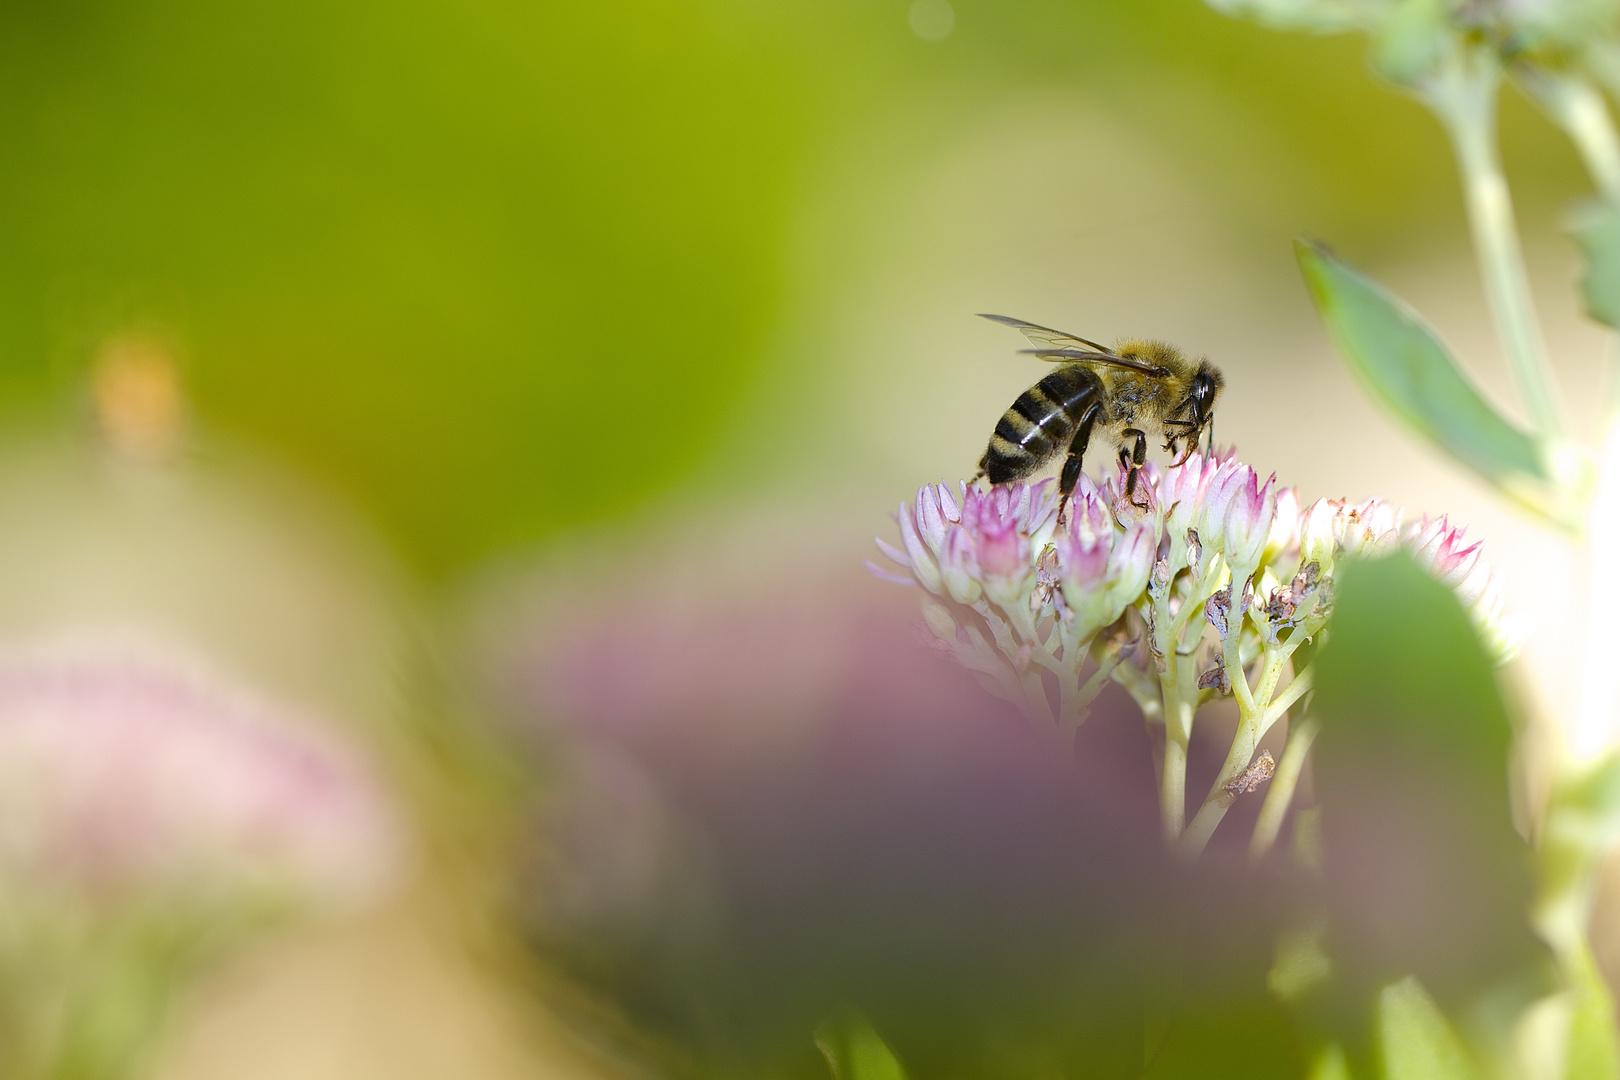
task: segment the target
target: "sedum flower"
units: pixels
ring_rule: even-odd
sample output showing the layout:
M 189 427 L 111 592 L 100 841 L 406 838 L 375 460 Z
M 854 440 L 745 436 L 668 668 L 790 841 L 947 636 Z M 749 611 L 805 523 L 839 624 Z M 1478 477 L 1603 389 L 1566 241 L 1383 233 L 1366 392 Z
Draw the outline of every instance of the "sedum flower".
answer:
M 1335 569 L 1347 559 L 1379 557 L 1404 547 L 1437 579 L 1456 592 L 1497 663 L 1510 659 L 1524 631 L 1516 620 L 1502 618 L 1501 592 L 1480 548 L 1444 518 L 1403 523 L 1402 510 L 1376 499 L 1360 503 L 1323 499 L 1302 508 L 1300 496 L 1226 452 L 1208 457 L 1195 453 L 1167 471 L 1147 464 L 1130 484 L 1130 471 L 1121 467 L 1101 489 L 1083 476 L 1069 503 L 1069 519 L 1057 528 L 1052 483 L 1006 485 L 983 491 L 962 485 L 960 499 L 944 484 L 926 486 L 898 515 L 903 547 L 877 543 L 906 574 L 871 567 L 878 575 L 928 589 L 921 632 L 929 642 L 993 681 L 1001 694 L 1039 714 L 1050 711 L 1034 667 L 1058 678 L 1065 703 L 1085 699 L 1088 664 L 1101 664 L 1148 706 L 1173 656 L 1195 655 L 1206 627 L 1214 627 L 1225 649 L 1237 648 L 1245 666 L 1256 649 L 1282 649 L 1319 634 L 1332 612 Z M 1220 690 L 1224 675 L 1207 685 Z
M 1479 543 L 1465 543 L 1465 529 L 1452 527 L 1446 517 L 1431 519 L 1425 516 L 1403 525 L 1403 510 L 1376 499 L 1354 505 L 1344 500 L 1323 500 L 1316 502 L 1304 512 L 1301 525 L 1300 556 L 1302 563 L 1316 562 L 1322 574 L 1330 574 L 1336 563 L 1347 558 L 1376 558 L 1404 548 L 1435 578 L 1452 589 L 1468 612 L 1496 664 L 1506 663 L 1516 654 L 1527 628 L 1523 619 L 1503 616 L 1500 587 Z
M 1402 533 L 1402 544 L 1429 573 L 1453 590 L 1469 614 L 1495 662 L 1504 663 L 1516 655 L 1529 629 L 1524 617 L 1503 617 L 1501 592 L 1496 573 L 1483 556 L 1481 543 L 1466 544 L 1464 528 L 1450 526 L 1447 517 L 1436 519 L 1420 518 L 1406 526 Z
M 913 580 L 934 594 L 940 595 L 942 586 L 939 558 L 949 527 L 960 520 L 960 509 L 948 486 L 942 482 L 937 485 L 925 485 L 919 491 L 912 507 L 901 504 L 895 516 L 899 525 L 903 550 L 897 549 L 880 538 L 875 541 L 886 556 L 909 571 L 910 577 L 895 574 L 867 561 L 867 567 L 880 577 L 903 584 L 911 584 Z
M 1033 486 L 1022 484 L 995 486 L 985 493 L 973 488 L 965 488 L 958 522 L 946 532 L 939 568 L 946 589 L 957 602 L 972 604 L 982 591 L 993 602 L 1006 608 L 1016 604 L 1034 588 L 1036 575 L 1035 557 L 1039 550 L 1033 539 L 1038 533 L 1044 541 L 1056 504 L 1049 480 Z
M 1392 552 L 1399 544 L 1401 511 L 1379 500 L 1371 500 L 1357 505 L 1343 500 L 1321 499 L 1314 503 L 1304 512 L 1300 529 L 1301 560 L 1318 562 L 1325 572 L 1329 570 L 1339 555 L 1371 557 Z
M 1156 537 L 1163 535 L 1165 505 L 1160 494 L 1163 474 L 1155 463 L 1151 462 L 1139 468 L 1134 486 L 1130 479 L 1130 470 L 1121 464 L 1105 486 L 1104 494 L 1117 521 L 1124 527 L 1143 523 L 1150 524 L 1155 530 Z
M 1272 528 L 1276 513 L 1277 491 L 1274 475 L 1262 483 L 1253 467 L 1231 460 L 1223 463 L 1210 482 L 1199 523 L 1199 537 L 1203 544 L 1224 554 L 1236 573 L 1241 569 L 1245 577 L 1258 566 Z
M 1053 538 L 1062 597 L 1070 617 L 1086 636 L 1118 620 L 1125 608 L 1135 602 L 1145 590 L 1158 550 L 1153 528 L 1142 522 L 1122 530 L 1110 514 L 1103 499 L 1093 492 L 1076 493 L 1067 526 Z
M 1185 462 L 1168 470 L 1159 486 L 1159 499 L 1166 506 L 1165 516 L 1166 530 L 1169 536 L 1184 538 L 1188 529 L 1201 527 L 1200 519 L 1204 502 L 1211 484 L 1224 464 L 1232 459 L 1233 455 L 1229 449 L 1206 457 L 1196 452 L 1189 455 Z
M 995 602 L 1009 601 L 1035 586 L 1036 556 L 1044 548 L 1053 526 L 1056 498 L 1049 480 L 1034 484 L 1003 485 L 984 492 L 960 484 L 960 503 L 945 482 L 923 486 L 912 506 L 902 504 L 897 513 L 903 551 L 877 538 L 880 551 L 910 573 L 902 576 L 869 562 L 866 567 L 879 577 L 904 584 L 919 583 L 932 594 L 973 605 L 987 589 Z
M 1297 561 L 1300 549 L 1303 515 L 1297 490 L 1289 487 L 1278 489 L 1276 494 L 1275 515 L 1260 558 L 1261 565 L 1266 566 L 1283 561 Z

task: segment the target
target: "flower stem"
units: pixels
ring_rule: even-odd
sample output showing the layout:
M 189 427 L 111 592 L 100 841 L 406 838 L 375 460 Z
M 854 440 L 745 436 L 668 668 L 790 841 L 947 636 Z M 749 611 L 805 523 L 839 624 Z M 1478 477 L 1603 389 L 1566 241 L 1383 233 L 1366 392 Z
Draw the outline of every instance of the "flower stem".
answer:
M 1620 203 L 1620 143 L 1601 92 L 1582 76 L 1521 63 L 1513 68 L 1514 79 L 1573 143 L 1599 193 L 1606 199 Z
M 1531 420 L 1544 442 L 1557 442 L 1563 430 L 1552 390 L 1551 368 L 1528 283 L 1508 186 L 1502 170 L 1496 138 L 1496 99 L 1501 80 L 1500 64 L 1491 50 L 1481 47 L 1461 46 L 1439 76 L 1425 86 L 1423 96 L 1448 130 L 1461 173 L 1469 222 L 1486 293 L 1502 347 Z
M 1307 666 L 1305 670 L 1295 675 L 1287 690 L 1277 697 L 1265 711 L 1261 723 L 1261 736 L 1303 696 L 1314 687 L 1315 670 L 1314 666 Z
M 1177 737 L 1173 730 L 1173 725 L 1167 723 L 1163 763 L 1160 781 L 1160 805 L 1163 834 L 1166 845 L 1173 848 L 1181 839 L 1182 826 L 1185 816 L 1186 767 L 1188 747 L 1187 742 Z
M 1096 670 L 1064 705 L 1063 721 L 1077 726 L 1084 721 L 1090 704 L 1107 684 L 1123 658 L 1123 648 L 1114 648 L 1099 662 Z
M 1271 781 L 1251 838 L 1249 857 L 1252 864 L 1262 861 L 1274 845 L 1290 805 L 1310 747 L 1319 730 L 1319 722 L 1313 717 L 1306 717 L 1291 730 L 1284 750 Z M 1304 676 L 1294 679 L 1297 685 Z
M 1186 764 L 1197 694 L 1187 683 L 1172 631 L 1175 624 L 1169 608 L 1169 591 L 1167 587 L 1151 598 L 1154 614 L 1152 624 L 1153 650 L 1160 665 L 1160 688 L 1164 711 L 1165 745 L 1160 777 L 1161 824 L 1166 845 L 1173 849 L 1180 839 L 1185 821 Z
M 1180 849 L 1185 858 L 1194 859 L 1201 853 L 1236 797 L 1227 786 L 1249 766 L 1264 730 L 1262 726 L 1283 668 L 1292 650 L 1270 648 L 1254 694 L 1236 695 L 1238 684 L 1243 681 L 1242 671 L 1238 668 L 1234 691 L 1239 703 L 1240 718 L 1226 761 L 1199 810 L 1182 835 Z
M 1165 747 L 1160 779 L 1160 804 L 1163 833 L 1166 844 L 1173 847 L 1180 838 L 1185 820 L 1186 763 L 1190 739 L 1195 697 L 1188 697 L 1182 684 L 1179 659 L 1173 649 L 1164 656 L 1165 668 L 1160 674 L 1161 693 L 1164 704 Z

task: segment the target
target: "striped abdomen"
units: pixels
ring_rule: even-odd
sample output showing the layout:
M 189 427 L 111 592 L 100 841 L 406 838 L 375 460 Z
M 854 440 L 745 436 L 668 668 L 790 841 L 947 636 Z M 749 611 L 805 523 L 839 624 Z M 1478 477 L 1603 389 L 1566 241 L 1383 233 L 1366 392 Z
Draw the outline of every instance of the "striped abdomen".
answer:
M 992 483 L 1003 483 L 1028 477 L 1059 453 L 1066 452 L 1077 428 L 1088 411 L 1102 402 L 1103 390 L 1100 377 L 1088 368 L 1074 365 L 1057 368 L 1019 396 L 997 424 L 980 465 Z

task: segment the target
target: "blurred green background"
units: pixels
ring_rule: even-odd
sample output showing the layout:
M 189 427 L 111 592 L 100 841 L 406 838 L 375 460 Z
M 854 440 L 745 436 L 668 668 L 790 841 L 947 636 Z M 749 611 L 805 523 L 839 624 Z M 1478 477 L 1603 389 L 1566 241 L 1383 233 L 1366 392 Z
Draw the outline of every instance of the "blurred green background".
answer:
M 1274 33 L 1216 15 L 1197 0 L 706 0 L 570 4 L 508 0 L 237 0 L 13 0 L 0 4 L 0 509 L 0 630 L 130 612 L 200 643 L 275 692 L 322 705 L 373 733 L 436 731 L 489 705 L 434 695 L 480 618 L 543 593 L 614 620 L 666 582 L 678 597 L 807 606 L 878 595 L 858 566 L 887 509 L 925 480 L 969 475 L 996 417 L 1038 371 L 1014 334 L 972 316 L 994 310 L 1102 338 L 1155 335 L 1210 355 L 1228 375 L 1216 434 L 1305 498 L 1376 496 L 1470 522 L 1505 575 L 1508 609 L 1536 611 L 1543 629 L 1527 650 L 1529 694 L 1553 710 L 1566 690 L 1573 563 L 1548 558 L 1546 536 L 1376 412 L 1335 359 L 1293 265 L 1292 238 L 1320 236 L 1420 308 L 1512 412 L 1470 256 L 1451 155 L 1428 113 L 1367 76 L 1362 40 Z M 488 917 L 503 834 L 458 862 L 433 850 L 418 890 L 384 913 L 298 939 L 213 987 L 159 1076 L 534 1076 L 532 1015 L 513 1018 L 506 986 L 464 955 L 465 923 Z M 175 490 L 131 484 L 122 472 L 51 465 L 12 479 L 12 435 L 89 428 L 88 373 L 109 342 L 140 339 L 174 349 L 195 427 L 183 446 L 202 465 Z M 1502 133 L 1534 283 L 1573 415 L 1589 422 L 1603 337 L 1580 317 L 1562 211 L 1589 189 L 1573 152 L 1524 102 L 1506 97 Z M 280 494 L 308 480 L 360 516 L 409 567 L 403 589 L 386 555 Z M 427 770 L 421 817 L 496 814 L 458 773 Z M 555 1030 L 545 1076 L 598 1076 Z M 265 501 L 237 450 L 280 464 Z M 1620 933 L 1599 942 L 1620 971 Z
M 1338 240 L 1365 263 L 1461 225 L 1448 153 L 1424 112 L 1366 78 L 1359 40 L 1276 34 L 1221 18 L 1194 0 L 960 0 L 949 36 L 926 42 L 911 28 L 906 0 L 636 0 L 600 5 L 432 0 L 207 4 L 191 0 L 21 0 L 0 9 L 0 404 L 11 416 L 43 417 L 69 409 L 97 344 L 116 331 L 154 328 L 179 343 L 191 405 L 206 428 L 269 449 L 360 506 L 420 572 L 436 578 L 582 523 L 617 517 L 678 482 L 720 493 L 793 481 L 831 486 L 881 467 L 839 403 L 874 394 L 897 442 L 929 427 L 928 403 L 837 356 L 840 285 L 866 277 L 907 193 L 968 130 L 982 129 L 1000 170 L 1082 192 L 1096 176 L 1154 185 L 1139 161 L 1106 144 L 1053 159 L 1038 137 L 1044 115 L 1088 109 L 1154 152 L 1155 171 L 1200 194 L 1234 260 L 1263 263 L 1283 302 L 1305 306 L 1289 282 L 1288 237 L 1304 231 Z M 1192 286 L 1167 271 L 1185 260 L 1173 235 L 1089 239 L 1084 226 L 1054 219 L 1048 240 L 1078 264 L 1120 268 L 1119 287 L 1177 304 Z M 1516 102 L 1506 114 L 1508 152 L 1525 213 L 1543 215 L 1582 187 L 1574 157 Z M 987 287 L 961 319 L 998 301 L 1020 316 L 1057 321 L 1068 311 Z M 1005 119 L 1028 101 L 1056 102 L 1023 126 Z M 1082 333 L 1170 333 L 1151 326 L 1072 327 Z M 884 281 L 898 293 L 915 286 L 902 266 Z M 1000 407 L 978 402 L 984 429 Z

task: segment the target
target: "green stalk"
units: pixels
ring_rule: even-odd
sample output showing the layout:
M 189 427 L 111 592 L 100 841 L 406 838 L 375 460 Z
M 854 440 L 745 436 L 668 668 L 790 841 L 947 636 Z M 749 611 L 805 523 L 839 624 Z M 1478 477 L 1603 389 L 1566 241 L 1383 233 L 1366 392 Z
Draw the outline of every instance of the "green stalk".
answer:
M 1064 703 L 1064 721 L 1077 726 L 1083 722 L 1091 703 L 1106 685 L 1123 659 L 1122 650 L 1115 647 L 1099 662 L 1097 668 L 1084 684 L 1080 685 L 1072 697 Z
M 1551 367 L 1529 286 L 1508 187 L 1502 168 L 1496 138 L 1496 102 L 1502 71 L 1494 53 L 1482 47 L 1460 47 L 1435 79 L 1424 86 L 1424 98 L 1441 120 L 1450 136 L 1462 178 L 1469 223 L 1486 293 L 1500 342 L 1531 420 L 1545 444 L 1558 442 L 1563 428 L 1552 390 Z
M 1236 797 L 1226 788 L 1250 765 L 1264 729 L 1263 724 L 1275 692 L 1275 688 L 1290 652 L 1283 649 L 1267 649 L 1267 660 L 1255 690 L 1250 694 L 1241 668 L 1236 669 L 1233 688 L 1239 704 L 1240 718 L 1226 761 L 1199 810 L 1182 835 L 1180 849 L 1185 858 L 1194 859 L 1201 853 Z M 1245 693 L 1236 693 L 1241 683 Z
M 1185 819 L 1186 768 L 1192 720 L 1193 702 L 1183 696 L 1178 659 L 1173 647 L 1165 656 L 1165 668 L 1160 674 L 1161 693 L 1164 704 L 1165 747 L 1160 779 L 1160 804 L 1163 833 L 1166 844 L 1172 847 L 1179 841 Z
M 1319 731 L 1319 722 L 1313 717 L 1306 717 L 1290 731 L 1286 745 L 1271 781 L 1251 838 L 1249 856 L 1251 863 L 1260 863 L 1273 847 L 1290 805 L 1310 747 Z M 1302 679 L 1301 675 L 1294 680 L 1297 685 Z
M 1575 147 L 1599 193 L 1609 200 L 1620 204 L 1620 143 L 1601 92 L 1584 77 L 1521 63 L 1513 68 L 1514 80 L 1567 136 Z
M 1186 767 L 1196 696 L 1188 693 L 1173 633 L 1175 622 L 1169 607 L 1170 583 L 1166 582 L 1156 593 L 1150 586 L 1150 600 L 1153 616 L 1151 627 L 1153 650 L 1163 665 L 1159 673 L 1165 732 L 1165 744 L 1160 776 L 1160 802 L 1162 830 L 1166 845 L 1173 849 L 1180 839 L 1185 820 Z

